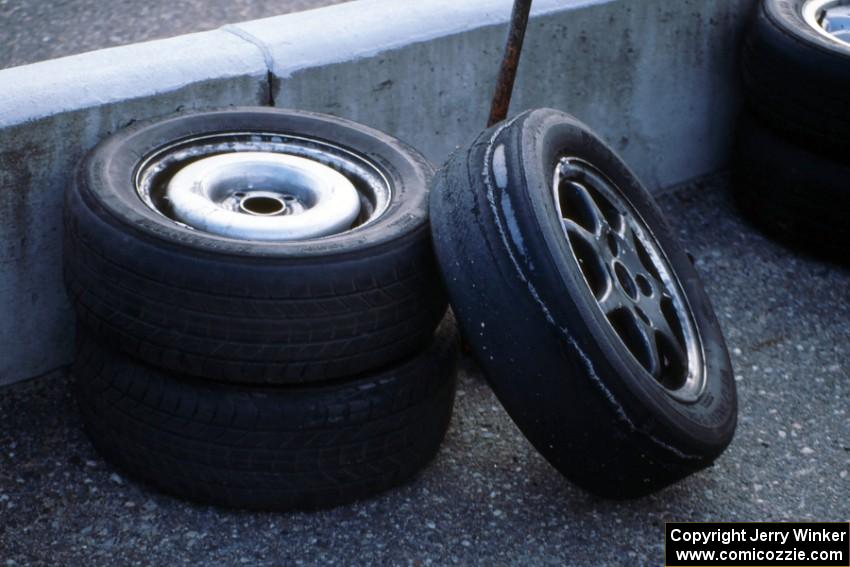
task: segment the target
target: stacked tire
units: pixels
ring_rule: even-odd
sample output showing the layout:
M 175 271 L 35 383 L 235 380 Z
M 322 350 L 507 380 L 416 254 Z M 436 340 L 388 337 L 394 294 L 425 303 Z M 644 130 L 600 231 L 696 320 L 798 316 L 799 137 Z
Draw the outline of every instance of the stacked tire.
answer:
M 850 237 L 850 109 L 845 100 L 850 84 L 850 7 L 841 0 L 762 0 L 744 43 L 742 55 L 742 72 L 747 104 L 739 129 L 735 162 L 737 196 L 742 209 L 756 223 L 783 240 L 832 257 L 847 260 L 846 238 Z
M 78 354 L 73 368 L 78 402 L 90 437 L 100 453 L 133 476 L 173 494 L 203 502 L 252 509 L 301 509 L 332 506 L 371 495 L 410 479 L 435 456 L 448 426 L 454 397 L 458 340 L 452 319 L 445 319 L 447 301 L 431 246 L 427 207 L 432 168 L 419 153 L 390 136 L 340 118 L 274 109 L 231 109 L 178 115 L 158 121 L 135 124 L 107 138 L 83 161 L 65 202 L 65 282 L 78 318 Z

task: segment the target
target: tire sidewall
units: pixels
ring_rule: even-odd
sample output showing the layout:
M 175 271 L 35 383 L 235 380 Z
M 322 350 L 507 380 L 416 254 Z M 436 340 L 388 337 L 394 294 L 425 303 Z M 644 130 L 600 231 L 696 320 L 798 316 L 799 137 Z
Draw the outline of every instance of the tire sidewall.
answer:
M 174 247 L 221 255 L 291 258 L 317 257 L 370 250 L 428 226 L 427 186 L 434 169 L 418 152 L 387 134 L 341 118 L 306 112 L 264 108 L 235 108 L 175 115 L 162 119 L 135 124 L 109 137 L 96 147 L 82 164 L 77 176 L 76 189 L 85 205 L 102 220 L 128 233 Z M 390 202 L 381 216 L 363 227 L 322 238 L 290 242 L 267 242 L 238 240 L 186 228 L 149 208 L 141 199 L 136 190 L 135 177 L 139 167 L 146 157 L 175 142 L 213 133 L 246 132 L 305 135 L 342 147 L 359 155 L 378 168 L 390 184 Z
M 847 64 L 850 65 L 850 47 L 835 40 L 831 40 L 823 35 L 812 29 L 804 19 L 801 11 L 806 0 L 764 0 L 764 14 L 782 31 L 818 50 L 847 60 Z
M 537 292 L 541 303 L 559 327 L 566 329 L 586 358 L 592 362 L 592 372 L 634 426 L 679 449 L 718 455 L 728 443 L 735 424 L 737 409 L 731 365 L 719 325 L 693 266 L 667 226 L 660 211 L 647 195 L 637 179 L 614 153 L 584 125 L 559 111 L 543 109 L 525 114 L 518 119 L 516 128 L 503 130 L 492 145 L 492 149 L 504 145 L 506 157 L 510 194 L 499 191 L 491 170 L 486 172 L 496 193 L 495 202 L 513 201 L 511 218 L 503 217 L 504 226 L 515 226 L 523 241 L 521 252 L 514 238 L 507 252 L 518 258 L 524 276 Z M 555 208 L 552 185 L 557 158 L 564 154 L 583 159 L 601 169 L 620 188 L 651 229 L 679 279 L 684 294 L 691 307 L 704 350 L 706 387 L 696 403 L 683 403 L 669 396 L 625 349 L 596 303 L 573 259 Z M 505 206 L 497 214 L 505 215 Z

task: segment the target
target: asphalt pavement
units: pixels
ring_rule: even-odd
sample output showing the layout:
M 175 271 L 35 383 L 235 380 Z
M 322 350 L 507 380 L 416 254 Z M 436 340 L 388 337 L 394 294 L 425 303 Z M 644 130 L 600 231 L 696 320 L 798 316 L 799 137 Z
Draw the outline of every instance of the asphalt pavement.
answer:
M 740 405 L 739 429 L 731 446 L 712 467 L 647 498 L 623 502 L 604 501 L 588 495 L 565 480 L 530 446 L 497 402 L 471 359 L 464 360 L 455 413 L 445 443 L 435 461 L 412 483 L 370 500 L 322 512 L 282 514 L 238 512 L 190 504 L 155 492 L 105 463 L 89 444 L 64 374 L 0 390 L 0 566 L 29 565 L 452 565 L 661 565 L 664 521 L 849 520 L 850 509 L 850 271 L 794 252 L 769 240 L 742 221 L 732 203 L 724 176 L 661 197 L 662 208 L 693 256 L 724 327 L 737 376 Z
M 327 5 L 341 3 L 346 0 L 190 0 L 184 1 L 160 0 L 0 0 L 0 69 L 108 47 L 213 29 L 226 24 L 300 11 Z

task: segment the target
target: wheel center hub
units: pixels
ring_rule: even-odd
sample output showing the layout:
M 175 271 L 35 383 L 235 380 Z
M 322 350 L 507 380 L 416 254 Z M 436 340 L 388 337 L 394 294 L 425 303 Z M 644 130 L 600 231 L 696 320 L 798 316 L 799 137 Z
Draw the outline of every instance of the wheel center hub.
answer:
M 242 239 L 287 241 L 320 237 L 348 230 L 360 212 L 361 202 L 356 188 L 346 177 L 326 165 L 307 159 L 290 155 L 260 152 L 235 152 L 211 156 L 193 162 L 178 171 L 168 184 L 166 193 L 176 218 L 191 227 L 223 236 Z
M 242 197 L 239 203 L 239 210 L 244 213 L 259 216 L 270 216 L 287 214 L 289 212 L 287 204 L 285 200 L 276 194 L 270 194 L 266 192 L 253 192 Z

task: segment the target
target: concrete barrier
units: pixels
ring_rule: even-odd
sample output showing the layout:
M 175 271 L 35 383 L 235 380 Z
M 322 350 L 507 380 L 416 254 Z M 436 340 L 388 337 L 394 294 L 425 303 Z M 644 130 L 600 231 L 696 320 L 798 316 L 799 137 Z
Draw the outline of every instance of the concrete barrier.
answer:
M 594 128 L 616 148 L 651 188 L 664 188 L 718 169 L 726 163 L 731 125 L 738 108 L 736 66 L 738 37 L 755 1 L 748 0 L 534 0 L 511 112 L 547 105 L 569 111 Z M 437 162 L 483 127 L 502 51 L 511 4 L 508 0 L 389 2 L 385 0 L 362 0 L 315 11 L 259 20 L 235 26 L 267 49 L 273 73 L 273 96 L 275 105 L 338 114 L 392 133 L 418 147 Z
M 361 0 L 317 10 L 227 26 L 219 30 L 101 51 L 0 71 L 0 385 L 43 374 L 71 361 L 74 325 L 61 280 L 61 204 L 63 192 L 78 160 L 104 136 L 130 122 L 187 108 L 264 104 L 315 110 L 348 117 L 393 133 L 416 146 L 437 162 L 484 125 L 510 9 L 510 0 L 421 0 L 413 4 L 387 0 Z M 667 187 L 725 166 L 732 122 L 738 103 L 735 75 L 735 49 L 744 17 L 755 0 L 536 0 L 532 15 L 512 112 L 536 106 L 553 106 L 573 112 L 609 140 L 653 189 Z
M 259 50 L 229 32 L 217 31 L 101 51 L 0 71 L 0 385 L 42 374 L 71 361 L 74 331 L 73 320 L 61 281 L 61 213 L 63 192 L 80 158 L 103 137 L 132 121 L 171 113 L 182 108 L 264 103 L 268 98 L 267 66 Z

